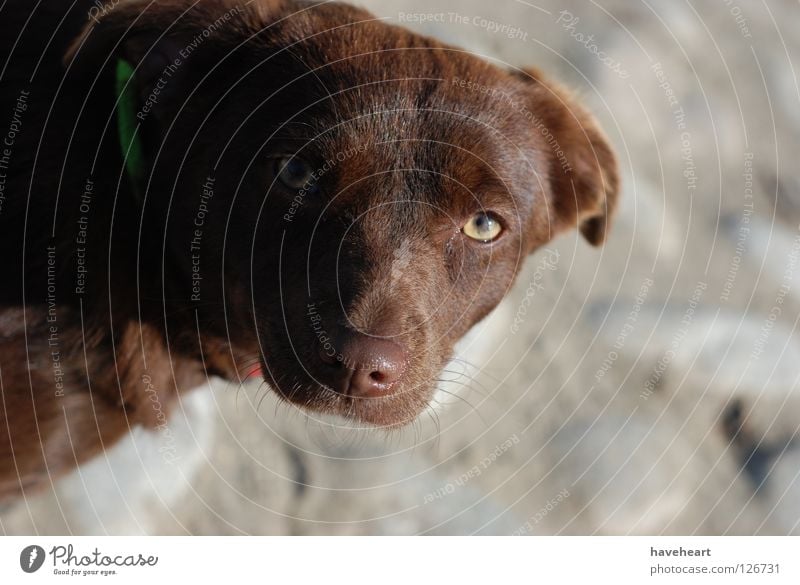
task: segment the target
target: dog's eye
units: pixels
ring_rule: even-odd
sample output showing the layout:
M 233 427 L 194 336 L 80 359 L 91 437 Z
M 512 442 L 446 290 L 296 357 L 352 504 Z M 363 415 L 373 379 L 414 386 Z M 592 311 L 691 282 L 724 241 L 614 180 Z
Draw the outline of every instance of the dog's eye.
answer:
M 463 226 L 462 231 L 469 238 L 483 242 L 489 242 L 496 239 L 499 236 L 503 229 L 499 221 L 490 213 L 481 212 L 476 214 Z
M 305 188 L 310 190 L 313 186 L 314 174 L 313 170 L 310 165 L 301 159 L 294 157 L 283 157 L 276 160 L 276 171 L 281 182 L 288 188 L 294 190 L 299 190 Z

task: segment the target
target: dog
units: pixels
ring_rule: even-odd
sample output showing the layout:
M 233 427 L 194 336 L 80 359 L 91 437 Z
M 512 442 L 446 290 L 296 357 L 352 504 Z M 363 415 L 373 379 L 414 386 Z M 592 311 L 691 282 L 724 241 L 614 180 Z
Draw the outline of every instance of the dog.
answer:
M 559 234 L 576 227 L 593 246 L 604 242 L 617 201 L 620 182 L 612 146 L 593 117 L 567 90 L 535 69 L 501 68 L 457 48 L 382 22 L 363 10 L 345 4 L 273 0 L 127 1 L 38 6 L 11 0 L 0 36 L 5 68 L 0 89 L 1 112 L 14 114 L 0 157 L 0 235 L 5 262 L 0 301 L 0 497 L 15 496 L 43 486 L 111 446 L 136 427 L 157 428 L 165 424 L 177 396 L 217 376 L 235 382 L 259 374 L 283 400 L 306 411 L 343 416 L 369 426 L 392 429 L 412 421 L 428 405 L 455 343 L 502 300 L 527 256 Z

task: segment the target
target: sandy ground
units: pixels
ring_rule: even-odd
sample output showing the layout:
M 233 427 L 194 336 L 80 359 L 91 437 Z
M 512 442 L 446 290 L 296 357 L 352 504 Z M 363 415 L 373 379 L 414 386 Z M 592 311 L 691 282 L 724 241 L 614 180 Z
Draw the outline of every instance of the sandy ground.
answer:
M 444 13 L 444 22 L 409 25 L 513 66 L 535 65 L 574 87 L 602 123 L 618 151 L 625 182 L 622 208 L 608 246 L 594 250 L 575 235 L 565 236 L 531 257 L 515 289 L 480 335 L 466 357 L 482 371 L 466 366 L 461 397 L 408 430 L 389 436 L 342 429 L 338 422 L 311 419 L 278 403 L 255 384 L 240 390 L 223 385 L 185 400 L 186 420 L 180 415 L 173 424 L 186 441 L 181 465 L 164 472 L 162 460 L 146 462 L 145 436 L 110 471 L 104 459 L 40 496 L 0 512 L 3 533 L 124 532 L 220 534 L 457 534 L 800 533 L 800 456 L 791 441 L 798 429 L 800 343 L 795 332 L 800 306 L 797 241 L 800 221 L 800 91 L 798 81 L 800 4 L 788 1 L 755 2 L 712 0 L 702 2 L 453 0 L 373 0 L 361 4 L 397 23 L 412 13 Z M 731 445 L 723 425 L 736 406 L 745 422 L 745 439 Z M 489 29 L 501 24 L 521 29 L 513 35 Z

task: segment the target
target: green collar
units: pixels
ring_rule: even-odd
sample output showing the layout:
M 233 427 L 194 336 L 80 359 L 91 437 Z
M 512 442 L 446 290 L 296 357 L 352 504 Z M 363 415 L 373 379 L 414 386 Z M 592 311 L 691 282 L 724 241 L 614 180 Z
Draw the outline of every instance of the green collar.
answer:
M 136 196 L 141 195 L 145 169 L 143 149 L 141 139 L 137 132 L 138 126 L 136 113 L 138 104 L 135 93 L 135 85 L 132 79 L 135 71 L 129 62 L 118 58 L 116 66 L 116 77 L 115 90 L 117 101 L 116 114 L 121 153 Z

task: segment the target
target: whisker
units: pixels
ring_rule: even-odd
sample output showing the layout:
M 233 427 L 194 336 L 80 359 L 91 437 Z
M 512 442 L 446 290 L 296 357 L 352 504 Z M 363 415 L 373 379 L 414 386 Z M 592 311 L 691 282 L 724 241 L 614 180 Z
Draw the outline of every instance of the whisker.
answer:
M 483 384 L 477 379 L 463 375 L 458 375 L 458 378 L 450 379 L 439 378 L 435 379 L 435 382 L 457 384 L 462 387 L 468 389 L 481 395 L 482 397 L 487 398 L 492 392 Z M 455 373 L 444 370 L 443 370 L 444 373 Z M 462 380 L 466 378 L 466 383 Z
M 487 422 L 483 418 L 479 410 L 474 405 L 464 398 L 455 393 L 450 392 L 442 388 L 437 386 L 437 389 L 448 395 L 449 395 L 465 403 L 478 417 L 485 426 L 488 426 Z
M 478 395 L 484 400 L 490 399 L 491 393 L 472 378 L 466 381 L 436 378 L 433 382 L 439 383 L 454 384 L 461 388 L 465 389 Z
M 493 382 L 497 384 L 501 384 L 502 380 L 495 375 L 492 374 L 483 367 L 480 367 L 474 364 L 463 358 L 457 357 L 453 357 L 449 360 L 451 361 L 462 364 L 475 370 L 478 375 L 485 376 Z

